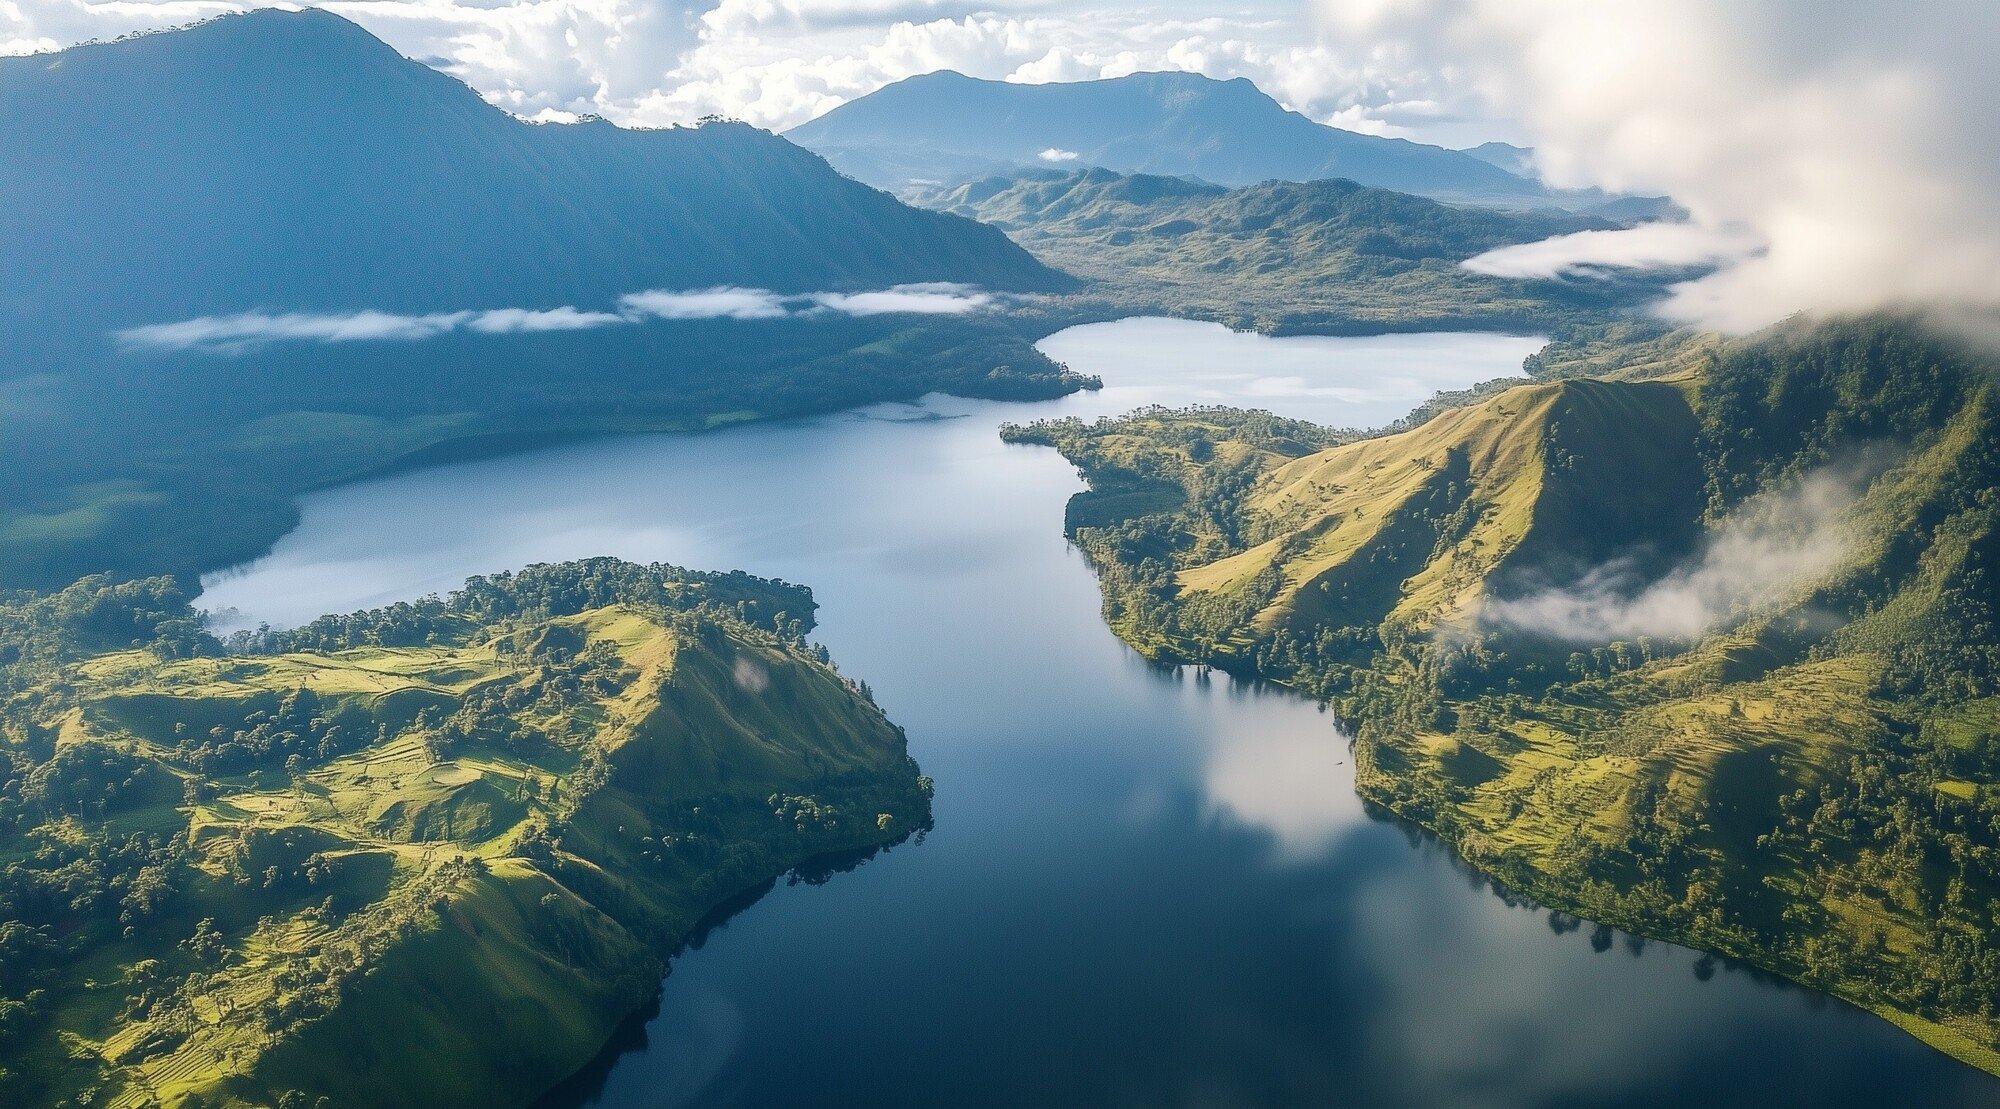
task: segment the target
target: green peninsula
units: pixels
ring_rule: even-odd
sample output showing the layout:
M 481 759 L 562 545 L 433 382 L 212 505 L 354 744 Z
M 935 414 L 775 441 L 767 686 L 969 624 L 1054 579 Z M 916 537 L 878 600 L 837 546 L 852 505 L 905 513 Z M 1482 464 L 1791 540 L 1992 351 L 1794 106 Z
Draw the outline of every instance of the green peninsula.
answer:
M 1552 350 L 1536 362 L 1541 381 L 1425 411 L 1386 435 L 1335 432 L 1257 412 L 1147 410 L 1119 420 L 1009 428 L 1012 439 L 1053 445 L 1080 466 L 1092 487 L 1070 505 L 1069 532 L 1100 570 L 1109 624 L 1146 655 L 1263 676 L 1330 703 L 1354 734 L 1357 786 L 1368 801 L 1437 832 L 1476 865 L 1553 908 L 1746 960 L 1866 1007 L 1968 1063 L 2000 1074 L 2000 617 L 1994 574 L 2000 546 L 2000 417 L 1992 359 L 1910 319 L 1789 323 L 1741 340 L 1673 334 Z
M 454 595 L 216 643 L 171 579 L 88 579 L 60 592 L 8 603 L 0 624 L 0 921 L 0 1099 L 13 1104 L 149 1106 L 522 1104 L 591 1060 L 620 1021 L 654 994 L 668 956 L 711 910 L 813 857 L 888 843 L 928 825 L 930 796 L 897 728 L 803 636 L 815 610 L 809 590 L 782 582 L 599 559 L 474 579 Z

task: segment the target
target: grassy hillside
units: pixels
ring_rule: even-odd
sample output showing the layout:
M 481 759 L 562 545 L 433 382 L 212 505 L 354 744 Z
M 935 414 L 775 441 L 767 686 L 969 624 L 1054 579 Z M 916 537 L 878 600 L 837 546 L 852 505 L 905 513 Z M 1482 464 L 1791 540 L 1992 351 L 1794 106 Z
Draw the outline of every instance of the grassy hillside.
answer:
M 396 606 L 221 646 L 202 637 L 169 583 L 85 583 L 7 611 L 25 636 L 5 644 L 10 697 L 0 714 L 9 769 L 0 806 L 0 1038 L 0 1091 L 12 1104 L 173 1105 L 519 1105 L 590 1060 L 620 1020 L 652 995 L 671 949 L 715 906 L 815 855 L 894 841 L 928 822 L 928 795 L 897 729 L 802 636 L 814 607 L 806 590 L 738 575 L 706 575 L 599 560 L 475 580 L 448 601 Z
M 1430 330 L 1447 327 L 1542 328 L 1655 294 L 1662 283 L 1631 284 L 1621 281 L 1532 281 L 1498 278 L 1463 270 L 1458 263 L 1490 249 L 1613 224 L 1591 218 L 1462 208 L 1346 180 L 1270 181 L 1232 190 L 1184 178 L 1120 174 L 1098 169 L 1069 173 L 1032 171 L 911 193 L 914 202 L 994 224 L 1043 261 L 1091 282 L 1083 299 L 1127 312 L 1168 310 L 1269 331 Z
M 1093 486 L 1070 509 L 1072 534 L 1101 570 L 1109 621 L 1146 654 L 1258 673 L 1330 702 L 1354 731 L 1358 786 L 1368 800 L 1439 832 L 1472 862 L 1548 904 L 1623 927 L 1740 957 L 1868 1007 L 1967 1062 L 2000 1071 L 2000 632 L 1991 569 L 2000 551 L 2000 423 L 1990 361 L 1899 319 L 1789 327 L 1737 342 L 1603 343 L 1555 353 L 1562 372 L 1602 374 L 1524 386 L 1381 437 L 1358 437 L 1227 410 L 1143 413 L 1125 420 L 1012 429 L 1013 437 L 1055 445 L 1081 466 Z

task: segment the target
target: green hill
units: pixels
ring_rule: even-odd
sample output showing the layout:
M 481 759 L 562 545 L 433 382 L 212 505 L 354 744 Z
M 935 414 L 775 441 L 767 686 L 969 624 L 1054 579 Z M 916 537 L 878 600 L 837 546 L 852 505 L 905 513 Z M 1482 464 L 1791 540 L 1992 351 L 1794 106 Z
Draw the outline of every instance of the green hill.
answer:
M 453 598 L 333 619 L 224 650 L 189 635 L 185 608 L 165 583 L 85 584 L 7 611 L 33 637 L 11 645 L 1 749 L 11 765 L 0 808 L 0 1090 L 10 1102 L 127 1106 L 344 1104 L 521 1105 L 592 1059 L 619 1021 L 653 995 L 669 953 L 712 908 L 813 856 L 894 841 L 928 822 L 928 795 L 896 727 L 800 637 L 814 606 L 805 589 L 755 579 L 595 560 L 475 580 Z
M 912 191 L 912 202 L 995 225 L 1047 264 L 1088 280 L 1083 299 L 1107 302 L 1116 311 L 1168 310 L 1270 331 L 1548 327 L 1565 317 L 1655 294 L 1658 283 L 1627 280 L 1579 282 L 1503 279 L 1466 271 L 1459 263 L 1484 251 L 1576 231 L 1613 227 L 1606 221 L 1557 213 L 1513 213 L 1462 207 L 1344 180 L 1270 181 L 1230 190 L 1186 178 L 1121 174 L 1093 168 L 1077 172 L 1031 171 Z
M 1053 444 L 1081 466 L 1093 487 L 1071 506 L 1070 530 L 1101 571 L 1108 620 L 1145 654 L 1263 675 L 1329 702 L 1355 734 L 1357 785 L 1367 800 L 1439 832 L 1470 861 L 1547 904 L 1631 930 L 1733 955 L 1857 1002 L 1971 1064 L 2000 1073 L 2000 632 L 1992 574 L 2000 549 L 2000 426 L 1991 359 L 1900 319 L 1788 326 L 1726 345 L 1678 337 L 1552 352 L 1541 365 L 1584 376 L 1523 386 L 1371 439 L 1232 410 L 1148 411 L 1123 420 L 1011 429 L 1013 438 Z

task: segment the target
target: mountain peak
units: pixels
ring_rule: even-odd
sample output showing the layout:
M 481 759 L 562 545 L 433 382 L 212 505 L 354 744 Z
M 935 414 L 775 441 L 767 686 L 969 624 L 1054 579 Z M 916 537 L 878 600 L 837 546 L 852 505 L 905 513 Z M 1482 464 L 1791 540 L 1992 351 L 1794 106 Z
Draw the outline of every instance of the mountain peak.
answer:
M 822 154 L 843 171 L 891 191 L 928 183 L 974 180 L 1042 164 L 1051 150 L 1076 169 L 1092 165 L 1122 172 L 1190 176 L 1237 187 L 1272 179 L 1306 181 L 1343 176 L 1365 184 L 1455 201 L 1520 206 L 1549 202 L 1545 189 L 1472 155 L 1433 146 L 1343 131 L 1290 111 L 1246 78 L 1220 79 L 1189 71 L 1148 71 L 1108 79 L 1037 84 L 983 81 L 943 72 L 899 83 L 849 102 L 789 132 L 787 137 Z
M 72 50 L 119 48 L 134 51 L 244 49 L 264 50 L 307 48 L 342 51 L 357 50 L 400 57 L 394 49 L 351 20 L 324 9 L 258 8 L 223 14 L 179 27 L 134 35 L 108 43 L 93 44 Z
M 832 171 L 820 158 L 747 124 L 641 133 L 604 124 L 536 126 L 512 117 L 454 78 L 406 58 L 355 24 L 325 11 L 257 11 L 183 29 L 26 59 L 0 59 L 0 193 L 12 201 L 0 228 L 0 254 L 39 261 L 0 276 L 0 336 L 22 320 L 66 321 L 71 333 L 102 337 L 122 328 L 249 310 L 431 312 L 504 306 L 607 305 L 631 290 L 735 284 L 793 292 L 946 280 L 1002 289 L 1056 288 L 1064 281 L 991 228 L 915 210 Z

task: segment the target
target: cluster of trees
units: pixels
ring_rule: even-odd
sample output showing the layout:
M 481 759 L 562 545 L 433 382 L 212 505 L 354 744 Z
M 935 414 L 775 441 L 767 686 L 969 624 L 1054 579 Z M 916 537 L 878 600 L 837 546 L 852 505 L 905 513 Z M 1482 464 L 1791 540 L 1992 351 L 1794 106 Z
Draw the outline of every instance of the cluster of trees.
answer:
M 536 622 L 620 604 L 654 610 L 734 620 L 795 642 L 812 629 L 816 604 L 808 587 L 734 571 L 718 572 L 695 571 L 660 563 L 644 565 L 608 557 L 530 566 L 522 570 L 472 578 L 446 598 L 434 596 L 353 613 L 325 616 L 293 629 L 238 632 L 227 644 L 232 652 L 270 654 L 298 651 L 329 652 L 365 647 L 400 647 L 461 643 L 473 632 L 507 622 Z

